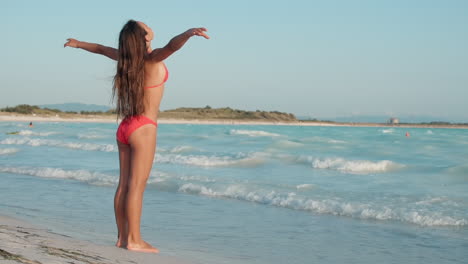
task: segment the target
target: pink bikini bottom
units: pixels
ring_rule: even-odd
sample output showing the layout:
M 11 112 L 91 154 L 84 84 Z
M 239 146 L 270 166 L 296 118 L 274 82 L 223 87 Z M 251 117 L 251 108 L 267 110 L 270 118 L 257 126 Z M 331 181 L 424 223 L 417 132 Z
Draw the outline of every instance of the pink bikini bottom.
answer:
M 118 128 L 116 133 L 116 137 L 118 141 L 124 144 L 129 144 L 128 140 L 132 133 L 137 129 L 144 125 L 148 124 L 152 124 L 156 126 L 157 128 L 157 123 L 152 120 L 149 118 L 143 115 L 138 115 L 140 116 L 134 116 L 129 118 L 125 118 L 120 124 Z

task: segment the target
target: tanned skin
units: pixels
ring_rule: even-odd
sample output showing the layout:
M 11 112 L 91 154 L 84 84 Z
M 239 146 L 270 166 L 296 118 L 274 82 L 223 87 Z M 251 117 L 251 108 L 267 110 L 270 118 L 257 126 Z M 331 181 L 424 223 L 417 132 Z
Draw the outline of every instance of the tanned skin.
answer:
M 115 194 L 114 203 L 115 216 L 118 230 L 118 239 L 116 245 L 134 251 L 153 253 L 158 253 L 159 250 L 143 240 L 140 231 L 140 224 L 142 209 L 143 194 L 150 174 L 156 149 L 157 127 L 151 124 L 142 126 L 134 131 L 129 138 L 129 145 L 118 142 L 120 171 L 119 183 Z M 183 46 L 192 36 L 199 36 L 209 39 L 206 28 L 192 28 L 171 39 L 167 45 L 162 48 L 152 49 L 151 45 L 154 35 L 152 29 L 142 22 L 137 22 L 147 33 L 145 37 L 148 53 L 145 60 L 145 74 L 144 87 L 162 83 L 165 76 L 165 68 L 163 61 Z M 145 89 L 144 97 L 145 109 L 142 114 L 156 122 L 158 117 L 160 103 L 164 92 L 164 85 L 153 89 Z M 118 49 L 94 43 L 90 43 L 69 38 L 63 46 L 82 49 L 92 53 L 103 55 L 113 60 L 118 61 Z

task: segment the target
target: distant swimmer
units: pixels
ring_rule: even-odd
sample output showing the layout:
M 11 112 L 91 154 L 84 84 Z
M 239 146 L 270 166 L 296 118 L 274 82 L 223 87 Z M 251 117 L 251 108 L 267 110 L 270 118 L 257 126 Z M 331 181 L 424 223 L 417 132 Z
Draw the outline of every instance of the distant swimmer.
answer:
M 410 137 L 410 133 L 408 132 L 406 132 L 405 136 L 408 137 Z
M 30 129 L 31 128 L 33 127 L 33 123 L 31 121 L 29 124 Z
M 182 47 L 192 36 L 199 36 L 209 39 L 205 28 L 192 28 L 172 38 L 166 46 L 156 49 L 151 49 L 151 44 L 154 34 L 151 28 L 141 22 L 129 20 L 120 31 L 118 49 L 97 44 L 80 41 L 72 38 L 67 39 L 64 47 L 80 48 L 89 52 L 105 56 L 117 62 L 117 71 L 113 80 L 113 95 L 117 102 L 116 111 L 119 117 L 123 119 L 116 132 L 116 137 L 119 153 L 120 175 L 119 182 L 114 199 L 114 209 L 118 233 L 117 247 L 122 247 L 135 251 L 153 253 L 158 253 L 159 250 L 143 240 L 140 231 L 140 222 L 142 210 L 143 193 L 152 168 L 156 147 L 157 123 L 159 108 L 168 76 L 168 70 L 163 61 Z

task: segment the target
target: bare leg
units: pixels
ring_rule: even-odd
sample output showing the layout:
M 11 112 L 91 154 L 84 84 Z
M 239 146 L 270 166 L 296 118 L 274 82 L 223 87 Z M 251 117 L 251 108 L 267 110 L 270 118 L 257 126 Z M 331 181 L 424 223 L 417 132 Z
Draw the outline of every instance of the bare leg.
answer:
M 126 247 L 128 234 L 126 213 L 125 211 L 127 194 L 128 190 L 128 184 L 130 173 L 130 162 L 131 150 L 129 145 L 124 144 L 117 141 L 119 152 L 120 175 L 119 179 L 119 183 L 115 194 L 114 203 L 114 207 L 116 222 L 118 230 L 118 240 L 116 244 L 117 247 Z
M 141 239 L 140 224 L 142 208 L 143 195 L 146 185 L 152 166 L 155 152 L 156 140 L 156 127 L 151 124 L 148 125 L 144 125 L 133 132 L 129 139 L 130 147 L 131 145 L 130 170 L 130 177 L 128 185 L 128 190 L 126 202 L 126 209 L 128 224 L 128 228 L 127 249 L 130 250 L 144 252 L 158 253 L 160 251 Z

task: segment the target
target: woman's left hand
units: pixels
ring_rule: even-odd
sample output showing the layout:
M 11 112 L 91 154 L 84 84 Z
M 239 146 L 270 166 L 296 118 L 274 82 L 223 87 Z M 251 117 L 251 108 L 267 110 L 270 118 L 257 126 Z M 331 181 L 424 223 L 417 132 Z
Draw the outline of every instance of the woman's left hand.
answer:
M 202 27 L 200 28 L 193 28 L 186 31 L 186 35 L 187 33 L 190 37 L 195 36 L 201 36 L 207 39 L 211 39 L 210 38 L 205 32 L 207 31 L 207 29 Z

